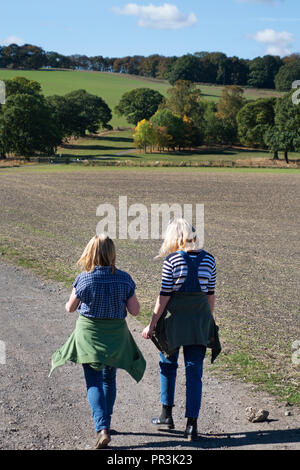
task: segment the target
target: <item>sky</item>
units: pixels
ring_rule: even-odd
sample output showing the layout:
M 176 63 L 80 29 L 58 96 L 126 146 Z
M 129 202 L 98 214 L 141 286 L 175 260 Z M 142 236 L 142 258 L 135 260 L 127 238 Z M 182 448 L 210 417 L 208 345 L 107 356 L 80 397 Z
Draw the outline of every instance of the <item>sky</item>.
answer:
M 13 42 L 20 45 L 24 43 L 38 45 L 46 51 L 55 51 L 65 55 L 80 54 L 89 56 L 100 55 L 107 57 L 122 57 L 136 55 L 148 56 L 154 54 L 169 56 L 176 56 L 203 51 L 213 52 L 217 51 L 233 56 L 249 59 L 267 54 L 283 56 L 300 51 L 300 0 L 145 0 L 45 0 L 14 0 L 0 4 L 0 45 L 7 45 Z

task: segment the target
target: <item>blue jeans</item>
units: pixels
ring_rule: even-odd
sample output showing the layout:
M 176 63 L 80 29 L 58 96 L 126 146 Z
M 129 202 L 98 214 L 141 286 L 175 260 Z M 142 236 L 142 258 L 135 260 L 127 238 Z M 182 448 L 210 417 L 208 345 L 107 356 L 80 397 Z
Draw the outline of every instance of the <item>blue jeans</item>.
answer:
M 183 346 L 183 350 L 185 366 L 186 382 L 186 412 L 185 417 L 198 418 L 201 405 L 202 391 L 202 384 L 203 362 L 206 351 L 206 347 L 199 345 L 191 345 L 189 346 Z M 172 356 L 166 357 L 160 352 L 160 373 L 161 395 L 161 403 L 170 406 L 174 404 L 175 388 L 178 364 L 179 348 Z
M 110 429 L 111 418 L 116 397 L 116 368 L 105 366 L 103 370 L 98 371 L 89 366 L 89 364 L 83 364 L 84 373 L 86 382 L 88 401 L 91 409 L 94 422 L 94 427 L 97 432 L 103 429 Z

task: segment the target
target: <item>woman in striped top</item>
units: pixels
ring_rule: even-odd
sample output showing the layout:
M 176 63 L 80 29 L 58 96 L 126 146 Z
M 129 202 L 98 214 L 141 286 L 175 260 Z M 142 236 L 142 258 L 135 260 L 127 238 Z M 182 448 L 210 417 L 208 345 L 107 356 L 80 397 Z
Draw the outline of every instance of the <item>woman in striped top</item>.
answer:
M 162 271 L 161 289 L 160 294 L 162 296 L 170 296 L 171 293 L 175 291 L 179 291 L 186 279 L 188 270 L 185 260 L 178 251 L 167 256 L 164 261 Z M 205 292 L 207 295 L 214 296 L 214 292 L 216 279 L 216 266 L 214 257 L 207 252 L 198 268 L 198 277 L 202 292 Z M 195 259 L 200 251 L 187 251 L 191 259 Z
M 176 219 L 168 225 L 164 241 L 161 247 L 159 256 L 164 258 L 160 293 L 157 299 L 153 315 L 149 324 L 143 331 L 142 336 L 146 339 L 151 338 L 156 325 L 173 294 L 179 292 L 195 292 L 206 294 L 205 300 L 208 310 L 213 313 L 215 300 L 216 264 L 213 255 L 200 249 L 198 238 L 193 227 L 184 219 Z M 185 436 L 191 440 L 197 439 L 197 421 L 201 405 L 203 361 L 206 353 L 206 344 L 194 344 L 183 345 L 186 379 L 186 415 L 187 421 Z M 162 411 L 160 416 L 152 419 L 152 424 L 166 424 L 171 429 L 175 429 L 171 410 L 174 405 L 175 387 L 178 363 L 179 347 L 175 353 L 167 357 L 160 352 L 160 378 Z M 193 301 L 199 302 L 196 295 Z

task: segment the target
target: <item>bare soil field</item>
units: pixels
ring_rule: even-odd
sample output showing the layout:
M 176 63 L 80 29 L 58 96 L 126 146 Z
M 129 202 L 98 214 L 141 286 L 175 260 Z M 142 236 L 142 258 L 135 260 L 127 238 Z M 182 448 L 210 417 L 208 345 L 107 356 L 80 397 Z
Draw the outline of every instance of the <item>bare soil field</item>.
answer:
M 118 208 L 120 196 L 127 196 L 129 205 L 143 202 L 149 209 L 153 203 L 205 204 L 205 249 L 215 256 L 217 265 L 216 317 L 224 350 L 213 371 L 219 376 L 234 377 L 273 394 L 285 402 L 299 405 L 299 370 L 292 361 L 291 344 L 300 338 L 299 305 L 299 204 L 300 188 L 298 175 L 275 173 L 227 173 L 188 171 L 173 171 L 104 169 L 98 168 L 79 171 L 24 172 L 13 169 L 0 175 L 1 222 L 0 227 L 0 251 L 2 258 L 31 269 L 36 275 L 70 285 L 77 271 L 76 263 L 87 241 L 94 235 L 99 218 L 95 213 L 99 204 L 108 203 Z M 158 252 L 161 240 L 128 240 L 117 240 L 117 267 L 129 271 L 137 285 L 137 292 L 142 308 L 141 320 L 145 323 L 150 314 L 160 287 L 161 260 L 154 259 Z

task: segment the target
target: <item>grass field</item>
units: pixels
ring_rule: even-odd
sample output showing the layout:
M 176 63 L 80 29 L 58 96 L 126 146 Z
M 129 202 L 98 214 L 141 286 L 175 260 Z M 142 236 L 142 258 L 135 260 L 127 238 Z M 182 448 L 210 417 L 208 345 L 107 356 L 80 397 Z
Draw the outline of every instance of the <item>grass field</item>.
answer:
M 29 79 L 38 81 L 41 85 L 43 93 L 47 96 L 55 94 L 62 95 L 77 89 L 84 89 L 91 93 L 102 97 L 107 103 L 113 111 L 115 107 L 124 93 L 135 88 L 147 87 L 157 90 L 165 95 L 167 90 L 170 86 L 169 82 L 156 80 L 135 76 L 131 76 L 111 73 L 89 72 L 84 71 L 50 70 L 29 71 L 25 70 L 10 70 L 0 69 L 0 80 L 6 79 L 10 79 L 17 76 L 23 76 Z M 218 101 L 223 88 L 222 86 L 199 85 L 205 99 Z M 273 90 L 262 90 L 245 88 L 245 98 L 253 99 L 270 96 L 278 96 L 279 94 Z M 123 117 L 119 117 L 114 114 L 111 124 L 114 128 L 118 127 L 127 127 L 128 123 Z
M 291 162 L 287 165 L 282 154 L 279 155 L 280 159 L 278 161 L 274 161 L 271 154 L 266 151 L 236 147 L 232 148 L 214 147 L 209 148 L 205 147 L 189 151 L 172 152 L 168 153 L 149 152 L 145 153 L 135 149 L 132 135 L 133 130 L 104 132 L 96 135 L 89 135 L 84 138 L 72 139 L 69 142 L 58 148 L 56 157 L 48 160 L 58 163 L 64 163 L 67 159 L 71 162 L 78 161 L 85 165 L 90 164 L 140 166 L 204 166 L 209 167 L 213 166 L 228 167 L 242 167 L 244 166 L 253 167 L 289 168 L 295 170 L 300 167 L 300 153 L 290 153 L 289 158 Z M 20 165 L 20 161 L 8 159 L 9 160 L 0 162 L 0 167 L 16 165 Z M 36 160 L 43 163 L 43 159 Z
M 77 272 L 75 263 L 89 238 L 95 233 L 97 222 L 96 209 L 100 203 L 111 203 L 117 208 L 119 195 L 128 195 L 128 205 L 142 201 L 149 209 L 152 203 L 203 203 L 205 207 L 205 249 L 215 255 L 217 265 L 216 316 L 224 352 L 216 364 L 216 372 L 236 376 L 274 394 L 284 400 L 300 404 L 299 385 L 299 372 L 291 361 L 291 344 L 300 337 L 299 312 L 299 276 L 297 270 L 299 220 L 296 200 L 300 197 L 299 173 L 290 170 L 228 169 L 179 168 L 171 169 L 81 167 L 77 165 L 36 165 L 18 168 L 0 169 L 0 199 L 2 208 L 0 231 L 0 253 L 2 257 L 32 270 L 39 275 L 62 282 L 69 286 Z M 151 314 L 160 286 L 161 261 L 155 259 L 161 242 L 157 240 L 128 240 L 117 240 L 117 266 L 130 272 L 137 284 L 137 292 L 142 308 L 141 321 L 145 323 Z
M 88 137 L 71 141 L 67 144 L 59 148 L 57 153 L 65 158 L 69 157 L 71 161 L 77 158 L 84 160 L 98 160 L 104 163 L 109 163 L 115 160 L 133 165 L 154 164 L 158 161 L 160 165 L 198 165 L 241 166 L 245 165 L 268 166 L 274 166 L 281 167 L 286 165 L 282 155 L 280 155 L 280 161 L 274 162 L 270 153 L 265 151 L 243 148 L 227 148 L 217 147 L 213 148 L 202 147 L 196 150 L 165 153 L 160 153 L 156 151 L 144 153 L 135 149 L 132 135 L 133 130 L 116 131 Z M 300 165 L 300 153 L 291 153 L 289 166 L 293 169 Z

